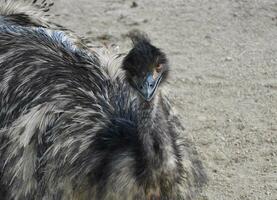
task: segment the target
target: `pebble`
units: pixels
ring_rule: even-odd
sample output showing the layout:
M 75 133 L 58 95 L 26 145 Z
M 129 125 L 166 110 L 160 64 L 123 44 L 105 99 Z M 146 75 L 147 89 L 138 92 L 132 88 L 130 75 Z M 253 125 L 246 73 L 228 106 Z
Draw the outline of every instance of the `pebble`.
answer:
M 232 61 L 233 60 L 232 57 L 227 57 L 226 56 L 225 61 Z
M 134 1 L 133 1 L 130 7 L 133 8 L 138 7 L 138 4 Z

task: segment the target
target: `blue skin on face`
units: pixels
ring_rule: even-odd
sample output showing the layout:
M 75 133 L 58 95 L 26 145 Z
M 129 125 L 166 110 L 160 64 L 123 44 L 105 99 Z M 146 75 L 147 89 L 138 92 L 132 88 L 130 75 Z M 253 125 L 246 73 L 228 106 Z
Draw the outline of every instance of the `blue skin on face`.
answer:
M 137 88 L 138 90 L 142 96 L 146 101 L 150 101 L 153 97 L 157 89 L 159 84 L 162 77 L 162 76 L 161 72 L 156 78 L 156 79 L 153 78 L 153 74 L 152 73 L 148 73 L 146 76 L 145 80 L 142 82 L 141 86 Z

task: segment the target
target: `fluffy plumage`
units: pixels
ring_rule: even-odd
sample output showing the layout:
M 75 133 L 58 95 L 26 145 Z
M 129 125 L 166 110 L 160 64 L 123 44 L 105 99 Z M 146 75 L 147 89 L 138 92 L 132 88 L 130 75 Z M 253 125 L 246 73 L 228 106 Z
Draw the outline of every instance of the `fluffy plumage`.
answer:
M 74 38 L 64 32 L 45 28 L 39 15 L 29 13 L 29 9 L 37 8 L 32 2 L 24 1 L 28 9 L 22 11 L 19 7 L 20 1 L 2 1 L 0 9 L 0 154 L 0 193 L 2 199 L 9 200 L 132 200 L 158 199 L 163 200 L 178 200 L 191 199 L 205 180 L 201 165 L 195 157 L 195 153 L 190 150 L 190 146 L 181 141 L 175 127 L 176 119 L 170 116 L 171 108 L 167 101 L 158 93 L 150 103 L 143 101 L 125 79 L 125 73 L 120 67 L 121 61 L 116 57 L 108 57 L 101 49 L 91 52 L 77 45 Z M 11 14 L 5 10 L 13 10 Z
M 26 26 L 31 27 L 29 26 L 49 27 L 49 23 L 47 18 L 48 14 L 47 13 L 51 7 L 54 3 L 53 2 L 49 2 L 45 0 L 0 0 L 0 21 L 2 25 L 6 24 L 11 25 L 17 25 Z

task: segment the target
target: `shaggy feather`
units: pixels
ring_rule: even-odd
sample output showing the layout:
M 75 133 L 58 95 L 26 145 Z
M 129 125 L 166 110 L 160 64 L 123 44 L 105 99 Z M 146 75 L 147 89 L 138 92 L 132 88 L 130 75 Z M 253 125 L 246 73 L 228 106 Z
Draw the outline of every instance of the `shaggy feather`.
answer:
M 0 0 L 0 24 L 11 25 L 33 26 L 44 27 L 48 27 L 49 23 L 46 16 L 49 16 L 46 14 L 50 9 L 50 8 L 55 3 L 43 0 L 39 1 L 35 0 Z
M 107 51 L 102 49 L 91 52 L 87 49 L 81 48 L 71 36 L 62 31 L 46 29 L 39 15 L 29 11 L 36 1 L 5 1 L 0 10 L 0 123 L 0 191 L 1 199 L 8 200 L 114 200 L 122 199 L 131 200 L 157 199 L 162 200 L 179 200 L 192 199 L 198 191 L 194 190 L 194 186 L 200 188 L 205 181 L 205 176 L 200 162 L 194 158 L 195 153 L 191 151 L 189 145 L 184 145 L 180 139 L 176 127 L 176 117 L 172 118 L 170 105 L 166 99 L 159 94 L 149 103 L 143 101 L 125 79 L 125 71 L 121 70 L 121 59 L 117 56 L 108 56 Z M 22 2 L 27 6 L 19 9 Z M 38 8 L 44 10 L 44 4 Z

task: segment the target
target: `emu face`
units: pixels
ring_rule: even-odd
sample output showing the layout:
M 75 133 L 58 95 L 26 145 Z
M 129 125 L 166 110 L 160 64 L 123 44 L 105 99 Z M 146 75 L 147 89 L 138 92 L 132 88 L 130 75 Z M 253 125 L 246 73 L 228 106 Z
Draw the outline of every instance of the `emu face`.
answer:
M 135 90 L 137 90 L 146 101 L 150 101 L 154 96 L 160 83 L 165 80 L 168 72 L 168 63 L 167 59 L 165 55 L 162 51 L 151 44 L 148 38 L 144 35 L 140 33 L 135 34 L 130 36 L 132 40 L 134 45 L 123 61 L 123 68 L 126 72 L 126 76 L 128 81 Z

